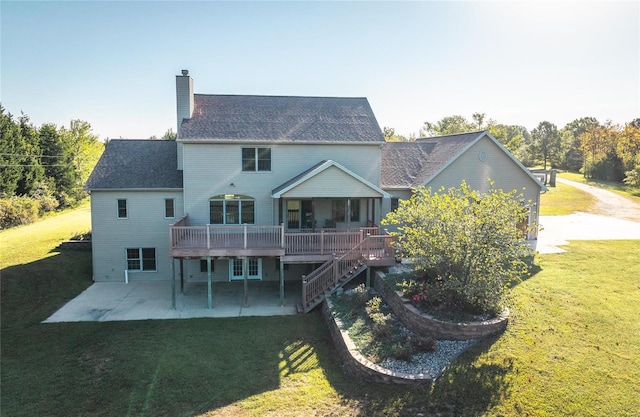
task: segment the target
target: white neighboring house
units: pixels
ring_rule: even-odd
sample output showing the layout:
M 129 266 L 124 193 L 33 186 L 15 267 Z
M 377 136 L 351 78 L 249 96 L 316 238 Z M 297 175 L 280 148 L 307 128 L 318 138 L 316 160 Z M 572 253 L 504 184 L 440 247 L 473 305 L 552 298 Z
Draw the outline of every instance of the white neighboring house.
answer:
M 386 143 L 367 98 L 216 95 L 194 94 L 192 78 L 185 71 L 176 77 L 178 126 L 178 140 L 111 140 L 85 187 L 91 194 L 94 281 L 151 280 L 180 280 L 184 282 L 212 282 L 258 280 L 279 282 L 283 301 L 285 282 L 303 280 L 302 309 L 308 311 L 320 302 L 326 290 L 333 290 L 364 269 L 396 263 L 390 239 L 378 225 L 399 199 L 405 199 L 418 185 L 456 187 L 464 179 L 473 187 L 485 191 L 490 177 L 498 188 L 523 190 L 532 202 L 529 223 L 537 225 L 539 194 L 545 188 L 486 131 L 418 140 L 413 143 Z

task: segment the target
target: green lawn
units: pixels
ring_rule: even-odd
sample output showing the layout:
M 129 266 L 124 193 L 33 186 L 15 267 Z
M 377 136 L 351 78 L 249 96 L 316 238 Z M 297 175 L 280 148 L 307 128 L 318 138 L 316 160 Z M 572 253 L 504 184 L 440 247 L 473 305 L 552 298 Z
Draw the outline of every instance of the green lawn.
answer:
M 572 242 L 568 253 L 540 256 L 541 271 L 514 288 L 511 322 L 503 336 L 482 342 L 459 357 L 430 390 L 360 383 L 345 376 L 334 354 L 326 326 L 318 313 L 290 317 L 172 320 L 130 322 L 41 324 L 57 307 L 90 285 L 90 253 L 77 251 L 51 252 L 59 241 L 80 230 L 75 215 L 54 217 L 20 232 L 0 232 L 2 253 L 1 290 L 1 416 L 314 416 L 414 416 L 418 414 L 449 416 L 521 416 L 525 415 L 634 416 L 640 408 L 640 303 L 640 265 L 637 261 L 640 241 L 598 242 Z
M 541 195 L 540 200 L 540 215 L 567 215 L 576 212 L 590 212 L 597 201 L 597 199 L 590 194 L 574 187 L 557 182 L 555 187 L 548 187 L 548 191 Z

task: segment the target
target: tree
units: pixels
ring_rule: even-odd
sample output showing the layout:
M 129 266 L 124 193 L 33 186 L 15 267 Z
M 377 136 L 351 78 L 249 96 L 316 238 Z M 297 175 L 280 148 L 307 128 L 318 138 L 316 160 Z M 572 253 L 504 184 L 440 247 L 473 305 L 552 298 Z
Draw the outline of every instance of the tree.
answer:
M 532 130 L 531 135 L 532 142 L 531 145 L 531 152 L 536 160 L 543 160 L 544 168 L 546 170 L 549 162 L 555 162 L 560 152 L 561 146 L 561 142 L 557 127 L 553 124 L 543 120 L 536 128 Z
M 69 130 L 61 130 L 61 134 L 66 135 L 64 139 L 68 142 L 73 158 L 73 164 L 76 170 L 78 176 L 77 189 L 78 193 L 82 193 L 82 187 L 93 170 L 104 149 L 104 144 L 100 142 L 98 136 L 92 133 L 91 125 L 88 122 L 79 120 L 71 120 Z
M 404 142 L 409 141 L 407 138 L 401 135 L 397 135 L 394 128 L 388 127 L 384 127 L 383 130 L 383 135 L 385 139 L 386 142 Z
M 177 133 L 172 130 L 174 129 L 170 128 L 163 134 L 162 139 L 167 140 L 176 140 L 177 138 Z
M 45 175 L 53 185 L 54 195 L 64 208 L 72 202 L 69 197 L 77 194 L 77 186 L 79 182 L 79 173 L 75 168 L 71 151 L 71 145 L 68 141 L 68 135 L 64 135 L 64 129 L 58 130 L 56 126 L 52 124 L 43 124 L 39 130 L 39 139 L 44 163 Z
M 459 188 L 441 189 L 436 193 L 423 187 L 417 189 L 409 200 L 401 201 L 398 209 L 388 214 L 382 223 L 399 225 L 397 247 L 403 255 L 411 259 L 417 271 L 423 273 L 423 278 L 433 292 L 441 297 L 443 303 L 485 313 L 499 313 L 503 307 L 507 285 L 527 272 L 529 264 L 526 260 L 534 254 L 522 231 L 516 226 L 527 214 L 527 207 L 519 201 L 523 196 L 516 191 L 508 192 L 492 188 L 482 195 L 463 182 Z
M 640 187 L 640 117 L 627 124 L 621 133 L 617 142 L 616 148 L 617 152 L 621 159 L 625 170 L 625 177 L 624 182 L 632 186 Z
M 530 135 L 528 131 L 525 127 L 516 125 L 508 125 L 495 123 L 487 127 L 487 130 L 502 144 L 513 154 L 519 158 L 522 156 L 520 151 L 525 144 L 530 143 Z
M 18 156 L 17 161 L 21 167 L 21 175 L 15 191 L 16 195 L 29 195 L 34 189 L 36 184 L 44 180 L 44 169 L 41 162 L 41 150 L 39 144 L 39 140 L 36 128 L 31 124 L 27 115 L 23 114 L 18 118 L 18 125 L 21 145 Z
M 478 130 L 477 125 L 469 121 L 461 115 L 454 115 L 452 116 L 448 116 L 435 123 L 425 122 L 422 129 L 420 131 L 420 136 L 439 136 L 470 132 Z
M 20 155 L 24 152 L 21 134 L 18 124 L 14 121 L 12 115 L 5 112 L 4 108 L 0 105 L 0 195 L 13 196 L 18 188 L 18 183 L 22 175 L 22 168 Z
M 583 152 L 585 156 L 584 176 L 588 178 L 597 178 L 607 180 L 622 181 L 624 176 L 622 162 L 619 156 L 617 155 L 616 144 L 619 134 L 619 128 L 608 122 L 603 125 L 593 126 L 589 128 L 582 134 L 578 138 L 580 142 L 580 148 Z
M 597 119 L 592 117 L 583 117 L 574 120 L 563 127 L 560 133 L 562 138 L 562 149 L 561 168 L 573 171 L 578 171 L 584 166 L 584 154 L 580 145 L 579 136 L 586 132 L 589 129 L 600 125 Z

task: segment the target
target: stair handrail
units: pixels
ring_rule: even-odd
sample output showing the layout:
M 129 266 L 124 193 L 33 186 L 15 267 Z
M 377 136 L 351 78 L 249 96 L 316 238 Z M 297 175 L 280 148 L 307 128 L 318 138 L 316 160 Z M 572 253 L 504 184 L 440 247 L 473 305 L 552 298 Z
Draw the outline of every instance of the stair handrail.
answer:
M 302 304 L 305 307 L 313 300 L 338 283 L 339 280 L 352 270 L 364 256 L 362 253 L 361 248 L 370 237 L 367 237 L 353 248 L 342 255 L 329 260 L 304 278 L 302 284 Z

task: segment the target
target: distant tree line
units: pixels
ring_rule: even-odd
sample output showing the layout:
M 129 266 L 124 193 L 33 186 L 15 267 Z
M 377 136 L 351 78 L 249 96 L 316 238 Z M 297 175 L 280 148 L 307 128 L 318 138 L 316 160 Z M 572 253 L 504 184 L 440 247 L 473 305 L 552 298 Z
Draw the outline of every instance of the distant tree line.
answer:
M 622 126 L 608 122 L 602 123 L 592 117 L 585 117 L 574 120 L 560 129 L 554 124 L 547 121 L 540 122 L 530 133 L 524 126 L 502 124 L 487 118 L 484 113 L 474 113 L 471 121 L 460 115 L 448 116 L 434 123 L 426 121 L 418 133 L 419 137 L 448 135 L 483 130 L 489 131 L 497 140 L 526 166 L 531 167 L 541 165 L 546 169 L 550 167 L 582 173 L 588 178 L 609 180 L 626 183 L 631 186 L 640 187 L 640 117 Z M 387 141 L 415 141 L 416 134 L 406 137 L 396 134 L 394 128 L 384 127 L 383 133 Z
M 75 206 L 87 196 L 83 186 L 104 150 L 104 145 L 92 131 L 90 124 L 80 120 L 72 120 L 68 128 L 51 124 L 44 124 L 38 128 L 31 123 L 27 115 L 23 114 L 15 118 L 0 105 L 0 229 L 32 222 L 47 212 L 69 207 Z

